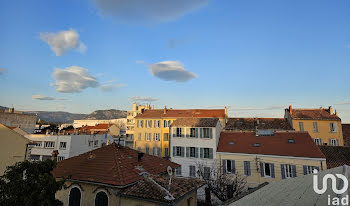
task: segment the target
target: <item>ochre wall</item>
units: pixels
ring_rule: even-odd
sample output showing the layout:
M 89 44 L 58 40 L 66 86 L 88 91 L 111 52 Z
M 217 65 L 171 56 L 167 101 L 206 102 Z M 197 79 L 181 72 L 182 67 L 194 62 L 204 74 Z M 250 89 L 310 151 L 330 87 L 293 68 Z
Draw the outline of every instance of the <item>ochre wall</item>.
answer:
M 0 149 L 0 176 L 2 176 L 7 166 L 9 166 L 13 165 L 17 162 L 22 161 L 24 161 L 25 158 L 26 146 L 30 141 L 28 139 L 12 130 L 1 124 L 0 125 L 0 142 L 1 140 Z

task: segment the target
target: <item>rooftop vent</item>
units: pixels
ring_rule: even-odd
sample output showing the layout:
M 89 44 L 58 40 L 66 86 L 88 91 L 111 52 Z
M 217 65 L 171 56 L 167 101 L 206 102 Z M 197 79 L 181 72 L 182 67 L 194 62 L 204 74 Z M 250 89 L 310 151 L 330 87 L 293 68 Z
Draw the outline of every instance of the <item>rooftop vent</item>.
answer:
M 256 136 L 273 136 L 274 135 L 274 131 L 272 130 L 257 130 Z
M 254 143 L 254 145 L 252 146 L 256 147 L 260 147 L 260 143 Z
M 288 139 L 288 143 L 295 143 L 295 140 L 293 139 Z

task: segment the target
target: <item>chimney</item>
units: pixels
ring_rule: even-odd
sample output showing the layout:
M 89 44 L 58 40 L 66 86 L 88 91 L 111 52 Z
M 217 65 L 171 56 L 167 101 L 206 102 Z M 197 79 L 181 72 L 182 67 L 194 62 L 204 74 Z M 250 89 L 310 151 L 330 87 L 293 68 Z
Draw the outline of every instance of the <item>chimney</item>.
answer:
M 227 117 L 227 107 L 225 105 L 225 114 Z
M 335 110 L 334 114 L 337 116 L 337 111 Z
M 135 111 L 137 110 L 137 105 L 135 101 L 132 106 L 132 110 Z
M 58 150 L 54 150 L 52 153 L 52 157 L 50 158 L 54 161 L 57 161 L 57 157 L 59 153 Z
M 154 105 L 152 105 L 152 110 L 154 110 Z
M 330 105 L 328 109 L 331 116 L 333 113 L 334 115 L 333 110 L 332 105 L 331 107 Z
M 164 107 L 164 114 L 166 114 L 167 110 L 166 105 Z
M 289 105 L 289 113 L 292 114 L 292 105 Z

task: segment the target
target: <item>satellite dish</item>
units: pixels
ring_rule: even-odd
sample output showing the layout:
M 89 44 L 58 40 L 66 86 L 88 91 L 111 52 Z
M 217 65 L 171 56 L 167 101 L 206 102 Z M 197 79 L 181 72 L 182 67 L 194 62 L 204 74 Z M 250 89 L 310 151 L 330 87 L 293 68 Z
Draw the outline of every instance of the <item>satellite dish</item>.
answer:
M 173 172 L 171 167 L 169 165 L 167 168 L 168 175 L 172 176 Z

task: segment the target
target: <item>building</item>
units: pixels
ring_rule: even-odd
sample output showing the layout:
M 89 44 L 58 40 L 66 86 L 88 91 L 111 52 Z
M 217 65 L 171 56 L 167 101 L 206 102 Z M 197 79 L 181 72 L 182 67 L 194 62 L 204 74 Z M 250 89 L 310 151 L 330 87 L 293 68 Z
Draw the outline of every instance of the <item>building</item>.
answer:
M 126 123 L 126 118 L 121 118 L 117 119 L 101 120 L 88 119 L 84 120 L 74 120 L 73 125 L 74 128 L 80 128 L 84 126 L 95 126 L 99 124 L 114 124 L 121 128 L 121 130 L 126 129 L 125 127 Z
M 320 145 L 319 147 L 323 154 L 325 155 L 328 169 L 337 167 L 345 165 L 350 165 L 350 147 L 348 146 L 330 146 Z
M 228 118 L 224 130 L 231 131 L 250 131 L 263 130 L 284 131 L 290 131 L 294 130 L 289 123 L 287 119 L 283 118 Z
M 248 186 L 253 187 L 265 182 L 272 182 L 278 180 L 290 178 L 310 173 L 314 169 L 323 170 L 327 168 L 326 163 L 326 158 L 320 150 L 314 143 L 307 132 L 273 132 L 269 133 L 263 132 L 259 134 L 259 132 L 230 132 L 226 131 L 221 133 L 216 155 L 218 164 L 224 173 L 239 174 L 246 177 Z
M 336 205 L 348 205 L 348 201 L 344 200 L 342 204 L 341 201 L 342 199 L 348 197 L 349 199 L 349 190 L 345 191 L 345 193 L 337 195 L 329 184 L 324 193 L 319 194 L 314 191 L 313 186 L 314 185 L 313 180 L 315 174 L 311 175 L 312 174 L 303 176 L 291 179 L 279 181 L 274 182 L 263 187 L 250 194 L 247 195 L 236 201 L 224 205 L 233 206 L 254 206 L 252 205 L 269 206 L 294 205 L 305 206 L 313 205 L 313 206 Z M 336 168 L 325 170 L 317 173 L 318 187 L 321 187 L 323 178 L 325 175 L 334 174 L 341 174 L 347 177 L 349 177 L 350 166 L 342 166 Z M 336 186 L 340 185 L 338 182 Z
M 343 137 L 344 141 L 344 146 L 350 146 L 350 124 L 342 124 Z
M 62 130 L 60 131 L 64 133 L 67 132 L 77 131 L 88 134 L 102 134 L 107 133 L 114 137 L 116 137 L 123 136 L 120 129 L 117 125 L 113 124 L 98 124 L 94 126 L 84 126 L 80 128 L 74 129 Z
M 143 205 L 148 206 L 165 205 L 184 206 L 191 205 L 195 206 L 197 201 L 196 196 L 196 189 L 204 183 L 195 179 L 186 179 L 172 178 L 169 186 L 170 179 L 166 170 L 178 167 L 179 165 L 163 158 L 141 153 L 130 148 L 121 146 L 114 143 L 112 144 L 57 163 L 57 167 L 53 170 L 53 174 L 58 180 L 69 177 L 66 181 L 66 188 L 61 190 L 56 193 L 56 198 L 63 202 L 64 205 L 85 205 L 83 206 L 101 205 L 105 206 L 110 205 Z
M 1 142 L 0 147 L 0 176 L 2 176 L 8 166 L 11 166 L 18 162 L 26 160 L 30 151 L 30 140 L 19 134 L 11 129 L 7 127 L 2 124 L 0 124 L 0 138 Z
M 170 150 L 171 148 L 170 156 L 172 161 L 181 165 L 176 171 L 176 176 L 193 177 L 198 177 L 197 172 L 199 167 L 203 167 L 203 170 L 207 173 L 203 176 L 208 176 L 212 173 L 210 171 L 215 164 L 216 155 L 216 151 L 222 126 L 218 118 L 178 118 L 170 125 Z
M 313 139 L 316 144 L 321 145 L 344 146 L 341 119 L 337 115 L 337 111 L 333 112 L 333 108 L 330 106 L 329 108 L 309 109 L 294 109 L 290 104 L 289 108 L 285 109 L 285 117 L 296 131 L 307 131 Z
M 17 110 L 16 112 L 14 108 L 10 108 L 8 111 L 4 110 L 0 110 L 0 124 L 2 124 L 9 127 L 19 127 L 25 131 L 29 133 L 33 133 L 35 129 L 36 124 L 36 120 L 37 116 L 35 114 L 31 114 L 18 111 Z
M 106 133 L 100 134 L 84 134 L 74 133 L 68 134 L 58 134 L 60 135 L 52 134 L 31 134 L 24 136 L 34 143 L 34 145 L 31 151 L 30 160 L 42 160 L 51 159 L 52 153 L 54 150 L 58 150 L 59 154 L 57 158 L 59 162 L 68 158 L 73 157 L 92 150 L 106 145 L 113 144 L 114 140 L 112 136 Z
M 227 109 L 188 109 L 184 110 L 172 109 L 167 109 L 165 106 L 164 109 L 155 109 L 147 110 L 140 114 L 135 117 L 136 122 L 134 144 L 134 148 L 147 153 L 151 153 L 154 151 L 156 151 L 155 155 L 169 156 L 169 127 L 176 119 L 181 118 L 218 118 L 223 128 L 226 122 L 227 114 Z M 158 154 L 158 148 L 160 148 L 160 154 Z
M 147 110 L 151 109 L 151 107 L 150 105 L 149 104 L 143 105 L 138 105 L 135 103 L 133 103 L 132 108 L 133 109 L 127 112 L 126 132 L 126 145 L 131 148 L 133 148 L 134 142 L 134 137 L 135 123 L 135 119 L 133 118 L 139 114 L 140 114 L 146 110 Z M 154 106 L 152 106 L 152 107 L 153 110 L 154 108 Z

